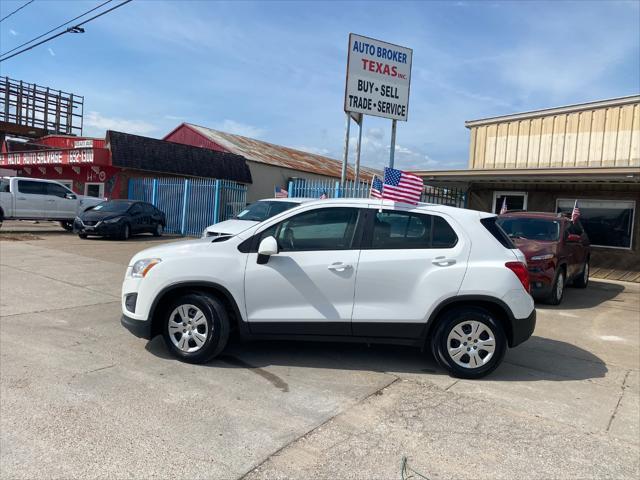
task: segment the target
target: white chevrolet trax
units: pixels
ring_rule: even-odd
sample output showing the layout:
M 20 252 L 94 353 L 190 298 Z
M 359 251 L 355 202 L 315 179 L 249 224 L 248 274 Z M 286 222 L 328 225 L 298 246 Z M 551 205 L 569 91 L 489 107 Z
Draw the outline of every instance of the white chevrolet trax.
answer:
M 528 273 L 524 256 L 497 225 L 495 215 L 469 210 L 430 204 L 409 205 L 365 199 L 338 199 L 307 202 L 234 235 L 168 244 L 140 252 L 129 262 L 122 290 L 123 325 L 135 335 L 149 339 L 161 334 L 170 350 L 181 360 L 198 364 L 209 361 L 223 350 L 232 331 L 247 339 L 288 339 L 394 343 L 429 348 L 439 364 L 454 376 L 479 379 L 499 366 L 508 347 L 514 347 L 529 338 L 534 330 L 536 314 L 529 290 Z

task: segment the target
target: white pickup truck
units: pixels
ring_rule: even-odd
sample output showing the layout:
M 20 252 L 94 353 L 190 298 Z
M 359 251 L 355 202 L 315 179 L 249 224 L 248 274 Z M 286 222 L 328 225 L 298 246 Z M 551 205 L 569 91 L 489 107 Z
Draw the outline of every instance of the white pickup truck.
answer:
M 62 227 L 68 230 L 72 230 L 75 216 L 104 201 L 105 199 L 78 195 L 63 185 L 55 181 L 18 177 L 1 177 L 0 182 L 0 226 L 4 220 L 14 219 L 21 220 L 52 220 L 59 221 Z

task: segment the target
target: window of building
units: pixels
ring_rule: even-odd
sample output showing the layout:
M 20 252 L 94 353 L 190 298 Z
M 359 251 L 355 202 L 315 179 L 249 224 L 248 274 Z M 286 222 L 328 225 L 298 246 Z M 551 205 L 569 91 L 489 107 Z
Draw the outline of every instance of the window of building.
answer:
M 492 212 L 497 214 L 502 210 L 503 203 L 506 199 L 507 210 L 511 211 L 518 210 L 522 211 L 527 210 L 527 206 L 528 192 L 500 191 L 494 191 L 493 198 L 493 207 Z
M 632 245 L 633 225 L 636 205 L 635 201 L 621 200 L 578 200 L 578 205 L 580 212 L 580 221 L 589 238 L 591 244 L 595 246 L 630 249 Z M 575 199 L 557 199 L 557 212 L 565 213 L 570 215 L 573 210 Z

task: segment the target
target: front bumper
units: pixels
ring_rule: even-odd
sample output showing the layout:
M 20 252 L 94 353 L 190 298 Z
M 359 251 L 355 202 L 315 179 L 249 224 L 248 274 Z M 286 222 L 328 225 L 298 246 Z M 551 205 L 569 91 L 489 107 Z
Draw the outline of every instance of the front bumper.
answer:
M 514 347 L 522 343 L 531 337 L 535 329 L 536 321 L 536 311 L 534 308 L 530 315 L 523 319 L 512 319 L 511 323 L 512 327 L 511 336 L 510 347 Z
M 540 298 L 548 296 L 551 291 L 555 276 L 555 264 L 551 263 L 543 264 L 530 263 L 528 266 L 529 276 L 531 287 L 531 295 L 535 298 Z
M 116 236 L 120 234 L 122 227 L 120 222 L 112 223 L 99 222 L 95 225 L 85 225 L 81 220 L 77 219 L 74 222 L 74 232 L 82 234 L 90 235 L 105 236 Z
M 151 321 L 147 319 L 148 320 L 137 320 L 128 316 L 123 314 L 121 318 L 121 324 L 128 330 L 137 337 L 147 339 L 151 339 Z

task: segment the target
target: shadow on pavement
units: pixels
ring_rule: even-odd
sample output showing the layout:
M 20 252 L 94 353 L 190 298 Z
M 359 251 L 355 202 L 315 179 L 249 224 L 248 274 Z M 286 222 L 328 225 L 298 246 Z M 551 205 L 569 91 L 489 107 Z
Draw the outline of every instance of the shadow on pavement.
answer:
M 590 279 L 587 289 L 566 288 L 562 303 L 557 306 L 546 305 L 536 301 L 536 308 L 542 310 L 560 310 L 587 309 L 595 307 L 607 301 L 613 300 L 625 290 L 625 286 L 621 284 L 605 282 Z
M 326 342 L 270 341 L 242 342 L 234 339 L 220 356 L 204 366 L 216 368 L 246 368 L 260 371 L 271 366 L 373 371 L 383 373 L 447 375 L 445 371 L 437 365 L 431 354 L 415 348 L 392 345 Z M 535 336 L 525 343 L 529 348 L 509 349 L 504 362 L 519 368 L 500 367 L 487 378 L 492 380 L 515 381 L 564 381 L 603 378 L 608 371 L 606 366 L 600 358 L 585 350 L 565 342 Z M 145 348 L 151 353 L 163 359 L 175 359 L 166 347 L 162 338 L 159 336 L 148 342 Z M 567 368 L 566 359 L 570 359 L 570 368 Z

